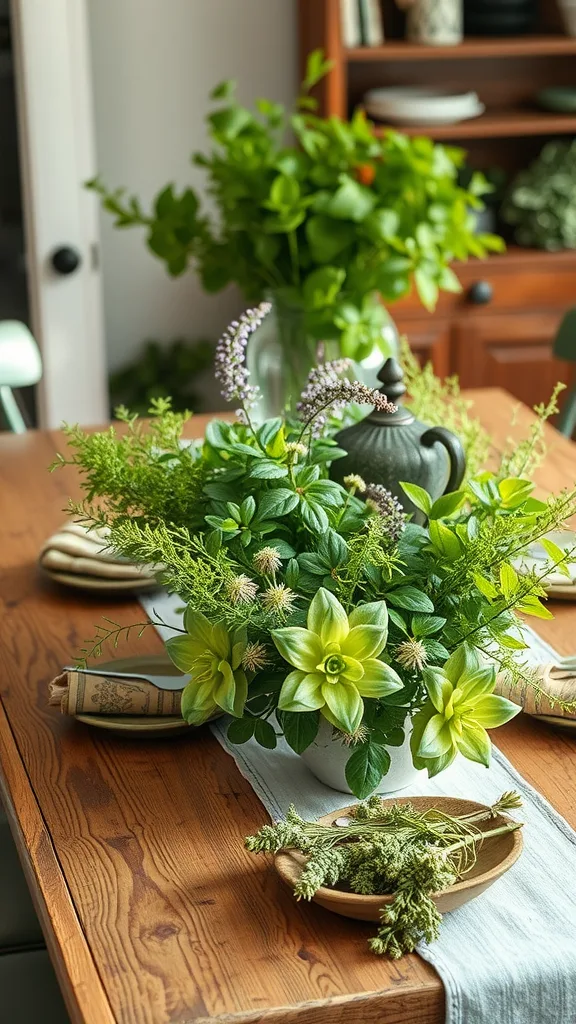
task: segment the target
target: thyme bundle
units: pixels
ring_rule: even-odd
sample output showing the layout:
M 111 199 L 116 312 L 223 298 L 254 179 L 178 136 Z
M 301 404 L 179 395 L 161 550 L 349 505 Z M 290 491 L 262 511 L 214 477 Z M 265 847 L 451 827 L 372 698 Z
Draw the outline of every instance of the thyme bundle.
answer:
M 319 888 L 326 886 L 340 887 L 361 895 L 393 895 L 393 899 L 383 907 L 377 934 L 368 941 L 372 951 L 396 959 L 414 950 L 419 941 L 433 942 L 438 937 L 441 917 L 432 896 L 451 886 L 475 865 L 479 846 L 491 838 L 522 827 L 522 823 L 511 820 L 482 832 L 478 825 L 522 804 L 519 794 L 511 790 L 503 794 L 491 807 L 463 815 L 450 815 L 435 807 L 420 812 L 411 803 L 387 805 L 376 795 L 357 805 L 349 814 L 348 821 L 337 826 L 305 821 L 291 805 L 285 820 L 272 825 L 264 825 L 257 834 L 246 838 L 245 847 L 252 852 L 277 853 L 284 850 L 297 850 L 308 857 L 294 888 L 295 897 L 311 900 Z

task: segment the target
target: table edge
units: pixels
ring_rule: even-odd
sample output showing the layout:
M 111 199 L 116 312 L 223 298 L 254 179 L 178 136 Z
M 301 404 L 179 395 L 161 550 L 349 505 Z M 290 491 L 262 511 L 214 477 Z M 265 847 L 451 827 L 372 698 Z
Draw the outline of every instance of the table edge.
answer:
M 15 740 L 1 697 L 0 699 L 0 794 L 20 860 L 64 999 L 73 1024 L 84 1024 L 88 1019 L 93 1024 L 117 1024 L 91 953 L 46 824 Z M 66 908 L 55 916 L 51 916 L 45 897 L 47 887 L 57 892 L 59 908 Z M 18 793 L 17 803 L 22 813 L 16 814 L 14 795 Z M 47 874 L 51 874 L 51 884 L 47 886 Z

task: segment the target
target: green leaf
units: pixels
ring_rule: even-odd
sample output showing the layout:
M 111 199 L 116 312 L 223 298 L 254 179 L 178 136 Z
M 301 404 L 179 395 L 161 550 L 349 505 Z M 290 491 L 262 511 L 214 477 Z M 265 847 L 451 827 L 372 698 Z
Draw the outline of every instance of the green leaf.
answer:
M 435 520 L 451 516 L 462 505 L 466 498 L 466 491 L 456 491 L 441 496 L 433 504 L 429 514 L 430 518 Z
M 348 558 L 348 546 L 342 537 L 334 530 L 331 527 L 321 539 L 318 546 L 318 552 L 326 561 L 330 568 L 337 568 L 346 562 Z
M 284 736 L 288 744 L 297 754 L 301 754 L 316 738 L 319 729 L 320 717 L 319 711 L 309 712 L 282 712 L 282 724 Z
M 285 577 L 286 585 L 295 591 L 298 587 L 300 574 L 300 567 L 296 558 L 291 558 L 286 568 Z
M 255 738 L 260 745 L 268 749 L 274 749 L 277 745 L 277 737 L 274 728 L 269 722 L 262 719 L 257 719 L 256 722 L 254 733 Z
M 256 503 L 253 496 L 249 494 L 242 502 L 240 506 L 240 514 L 241 520 L 244 525 L 249 525 L 254 515 L 256 508 Z
M 388 608 L 388 614 L 391 622 L 393 622 L 402 632 L 408 634 L 407 625 L 403 617 L 396 610 L 392 608 Z
M 311 310 L 320 310 L 330 306 L 334 303 L 346 277 L 346 270 L 331 266 L 326 266 L 315 270 L 309 274 L 304 283 L 303 294 L 307 308 Z
M 340 186 L 332 196 L 327 193 L 319 194 L 314 207 L 316 211 L 325 215 L 340 220 L 351 221 L 358 223 L 364 220 L 372 211 L 377 201 L 375 194 L 367 188 L 361 185 L 353 179 L 346 175 L 342 175 Z
M 526 614 L 543 619 L 553 619 L 554 617 L 552 613 L 544 606 L 536 596 L 529 595 L 516 605 L 517 610 Z
M 278 464 L 268 459 L 260 459 L 251 469 L 248 476 L 252 479 L 278 479 L 288 476 L 288 469 L 284 466 Z
M 286 207 L 291 208 L 300 200 L 300 187 L 298 181 L 294 178 L 281 173 L 274 180 L 270 189 L 269 204 L 272 208 L 279 209 Z
M 240 106 L 234 106 L 212 113 L 207 119 L 211 127 L 212 133 L 216 136 L 228 141 L 236 138 L 254 119 L 250 111 Z
M 430 598 L 424 593 L 415 587 L 410 585 L 406 585 L 389 592 L 385 595 L 389 604 L 411 611 L 416 612 L 430 613 L 434 612 L 434 605 Z
M 262 520 L 272 518 L 280 518 L 286 515 L 299 505 L 299 496 L 294 492 L 286 488 L 277 488 L 263 494 L 259 501 L 256 523 Z
M 390 755 L 386 748 L 377 744 L 367 742 L 356 747 L 348 760 L 345 770 L 346 781 L 355 796 L 360 799 L 365 799 L 377 788 L 383 776 L 388 772 L 390 765 Z
M 415 637 L 428 637 L 440 631 L 446 625 L 446 619 L 442 617 L 429 615 L 415 614 L 412 618 L 412 632 Z
M 548 538 L 544 537 L 539 542 L 553 563 L 555 570 L 570 578 L 570 572 L 566 563 L 566 552 L 555 543 Z
M 283 421 L 281 417 L 277 417 L 272 419 L 265 421 L 259 429 L 257 434 L 257 438 L 261 446 L 264 448 L 274 439 L 283 426 Z
M 306 221 L 305 229 L 311 256 L 314 262 L 325 264 L 329 263 L 354 241 L 354 230 L 353 226 L 342 221 L 338 221 L 322 214 L 317 214 L 312 216 Z
M 334 65 L 334 61 L 324 59 L 324 53 L 323 49 L 319 48 L 310 53 L 307 60 L 306 69 L 306 74 L 302 86 L 303 91 L 308 91 L 324 77 L 327 75 Z
M 302 520 L 305 526 L 314 533 L 318 534 L 322 534 L 329 528 L 329 522 L 326 513 L 320 504 L 304 497 L 301 504 L 301 510 Z
M 505 563 L 500 566 L 500 585 L 505 598 L 508 600 L 515 594 L 518 586 L 518 576 L 512 565 Z
M 230 79 L 221 82 L 214 87 L 210 94 L 210 100 L 230 100 L 234 95 L 237 84 L 236 80 Z
M 460 557 L 462 550 L 461 544 L 458 538 L 448 527 L 438 520 L 430 520 L 429 529 L 430 539 L 435 550 L 449 561 L 453 561 Z
M 427 271 L 418 266 L 414 273 L 414 278 L 418 294 L 423 305 L 428 311 L 433 312 L 435 309 L 438 297 L 438 285 L 435 279 Z
M 495 600 L 498 596 L 498 591 L 494 584 L 491 581 L 477 573 L 473 573 L 473 578 L 477 589 L 489 600 Z
M 426 515 L 430 514 L 433 505 L 431 497 L 426 490 L 415 484 L 401 481 L 400 486 L 414 505 Z
M 237 719 L 230 723 L 227 732 L 227 737 L 232 743 L 239 744 L 245 743 L 253 737 L 257 719 L 249 717 Z
M 519 507 L 529 498 L 534 486 L 531 482 L 520 478 L 510 478 L 502 480 L 498 484 L 498 489 L 502 502 L 503 507 L 509 509 L 514 509 Z

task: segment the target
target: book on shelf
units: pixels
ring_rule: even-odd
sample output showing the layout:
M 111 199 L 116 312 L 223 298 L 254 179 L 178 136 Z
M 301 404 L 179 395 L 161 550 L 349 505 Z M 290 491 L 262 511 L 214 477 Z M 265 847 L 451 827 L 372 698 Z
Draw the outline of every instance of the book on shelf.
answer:
M 359 8 L 362 45 L 369 47 L 376 47 L 381 46 L 384 42 L 384 35 L 382 11 L 381 7 L 380 0 L 358 0 Z
M 359 0 L 340 0 L 340 11 L 342 38 L 344 46 L 351 49 L 362 45 L 362 40 L 360 16 Z

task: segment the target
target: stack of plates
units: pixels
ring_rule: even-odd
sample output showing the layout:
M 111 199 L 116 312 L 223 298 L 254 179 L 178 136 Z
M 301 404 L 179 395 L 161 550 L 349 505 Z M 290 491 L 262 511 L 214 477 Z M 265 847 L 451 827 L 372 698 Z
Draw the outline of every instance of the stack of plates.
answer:
M 406 125 L 418 125 L 427 126 L 455 124 L 479 116 L 486 109 L 475 92 L 451 93 L 445 89 L 422 86 L 380 88 L 368 91 L 364 97 L 364 105 L 368 115 L 378 120 Z

